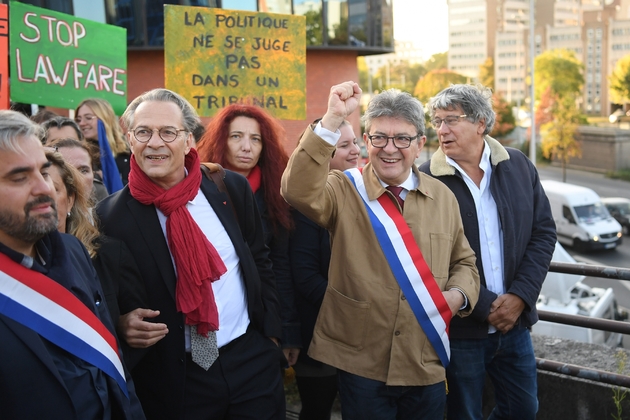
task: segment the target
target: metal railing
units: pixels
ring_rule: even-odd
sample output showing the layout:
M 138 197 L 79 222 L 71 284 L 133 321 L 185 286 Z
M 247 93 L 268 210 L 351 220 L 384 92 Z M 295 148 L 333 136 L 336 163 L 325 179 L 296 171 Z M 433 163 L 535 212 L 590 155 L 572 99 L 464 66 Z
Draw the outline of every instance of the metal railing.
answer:
M 622 375 L 585 367 L 537 358 L 537 368 L 544 371 L 548 371 L 614 385 L 630 388 L 630 376 Z M 580 315 L 571 315 L 547 311 L 538 311 L 540 320 L 557 323 L 630 335 L 630 323 L 621 321 L 587 317 Z M 621 281 L 630 280 L 630 269 L 614 267 L 601 266 L 578 263 L 571 263 L 551 262 L 549 271 L 554 272 L 612 279 Z

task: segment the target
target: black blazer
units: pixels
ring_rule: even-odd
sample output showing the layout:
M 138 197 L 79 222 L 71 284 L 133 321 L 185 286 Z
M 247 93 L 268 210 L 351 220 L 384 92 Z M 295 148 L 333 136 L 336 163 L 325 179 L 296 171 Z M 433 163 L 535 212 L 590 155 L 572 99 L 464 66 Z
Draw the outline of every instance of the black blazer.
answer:
M 138 395 L 144 406 L 149 418 L 152 411 L 157 417 L 175 419 L 183 415 L 186 358 L 183 314 L 177 311 L 175 299 L 176 278 L 170 254 L 154 205 L 143 205 L 132 197 L 127 185 L 123 190 L 103 200 L 96 208 L 104 234 L 124 241 L 134 258 L 139 269 L 148 300 L 149 309 L 160 310 L 160 315 L 153 321 L 167 324 L 170 333 L 149 349 L 131 349 L 136 353 L 141 353 L 136 365 L 130 366 Z M 225 193 L 220 192 L 215 184 L 204 176 L 202 180 L 201 190 L 224 226 L 239 256 L 247 297 L 250 326 L 266 336 L 280 338 L 282 333 L 278 299 L 268 249 L 265 245 L 261 223 L 252 191 L 246 179 L 238 174 L 226 170 L 225 182 L 234 206 L 233 210 Z
M 0 315 L 0 419 L 40 419 L 49 418 L 82 420 L 76 410 L 68 390 L 42 337 L 31 329 L 7 317 Z M 95 301 L 101 303 L 103 294 L 86 250 L 74 236 L 60 235 L 69 259 L 67 268 L 69 275 L 77 279 L 71 290 L 81 300 L 92 300 L 92 307 L 96 314 L 110 331 L 114 332 L 105 304 L 94 305 Z M 145 419 L 140 404 L 135 393 L 133 383 L 127 375 L 130 400 L 124 396 L 114 379 L 106 377 L 113 419 Z

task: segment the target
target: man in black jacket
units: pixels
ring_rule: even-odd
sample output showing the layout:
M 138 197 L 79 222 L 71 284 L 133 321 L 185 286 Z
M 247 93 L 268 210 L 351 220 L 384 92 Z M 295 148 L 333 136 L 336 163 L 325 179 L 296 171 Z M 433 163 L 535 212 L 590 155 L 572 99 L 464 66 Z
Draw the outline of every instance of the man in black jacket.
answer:
M 441 92 L 429 102 L 429 111 L 441 145 L 430 161 L 423 164 L 420 170 L 437 178 L 450 188 L 458 199 L 466 236 L 477 257 L 477 266 L 481 279 L 479 301 L 468 318 L 453 318 L 450 328 L 451 348 L 451 362 L 447 369 L 449 392 L 447 400 L 448 419 L 482 419 L 482 398 L 486 372 L 494 383 L 496 405 L 490 419 L 535 419 L 538 406 L 535 358 L 529 330 L 538 319 L 535 305 L 552 256 L 556 241 L 555 224 L 535 167 L 520 151 L 504 147 L 489 135 L 495 122 L 490 90 L 481 86 L 454 85 Z
M 0 111 L 0 419 L 145 419 L 131 380 L 128 380 L 100 284 L 87 252 L 77 238 L 57 232 L 57 215 L 54 197 L 55 190 L 49 174 L 50 166 L 39 138 L 43 130 L 23 115 L 13 111 Z
M 100 202 L 96 209 L 105 234 L 125 242 L 137 263 L 148 298 L 147 305 L 123 316 L 119 325 L 127 342 L 137 354 L 129 359 L 138 360 L 131 369 L 145 413 L 151 419 L 207 419 L 240 418 L 281 419 L 285 414 L 281 366 L 286 362 L 276 340 L 281 334 L 278 302 L 271 265 L 253 195 L 246 178 L 228 171 L 224 180 L 229 196 L 202 173 L 191 134 L 200 121 L 194 110 L 180 95 L 165 89 L 155 89 L 140 96 L 131 103 L 122 117 L 133 154 L 128 187 Z

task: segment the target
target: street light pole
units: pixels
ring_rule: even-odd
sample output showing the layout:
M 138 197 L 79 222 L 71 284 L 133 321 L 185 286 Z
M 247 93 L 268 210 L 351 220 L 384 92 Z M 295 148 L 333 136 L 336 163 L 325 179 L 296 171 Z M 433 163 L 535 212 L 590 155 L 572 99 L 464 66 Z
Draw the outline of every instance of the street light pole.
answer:
M 535 48 L 535 25 L 534 20 L 535 12 L 534 14 L 535 0 L 530 0 L 530 74 L 530 108 L 531 118 L 530 116 L 531 123 L 530 152 L 530 159 L 536 167 L 536 132 L 535 115 L 534 70 Z

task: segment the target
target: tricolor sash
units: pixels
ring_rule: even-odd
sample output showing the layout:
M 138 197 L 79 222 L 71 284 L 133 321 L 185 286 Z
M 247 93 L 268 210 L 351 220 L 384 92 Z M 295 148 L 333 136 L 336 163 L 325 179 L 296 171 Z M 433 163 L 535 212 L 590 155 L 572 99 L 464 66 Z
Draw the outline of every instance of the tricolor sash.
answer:
M 67 289 L 47 276 L 29 269 L 14 261 L 4 254 L 0 253 L 0 313 L 29 328 L 61 348 L 102 370 L 117 382 L 124 394 L 128 397 L 128 393 L 124 370 L 120 358 L 116 339 L 95 314 Z
M 381 195 L 377 200 L 369 200 L 360 169 L 353 168 L 344 172 L 353 183 L 364 203 L 374 231 L 388 263 L 418 322 L 436 351 L 444 367 L 448 365 L 450 357 L 450 349 L 448 333 L 449 325 L 452 313 L 417 244 L 410 229 L 399 210 L 386 194 Z

